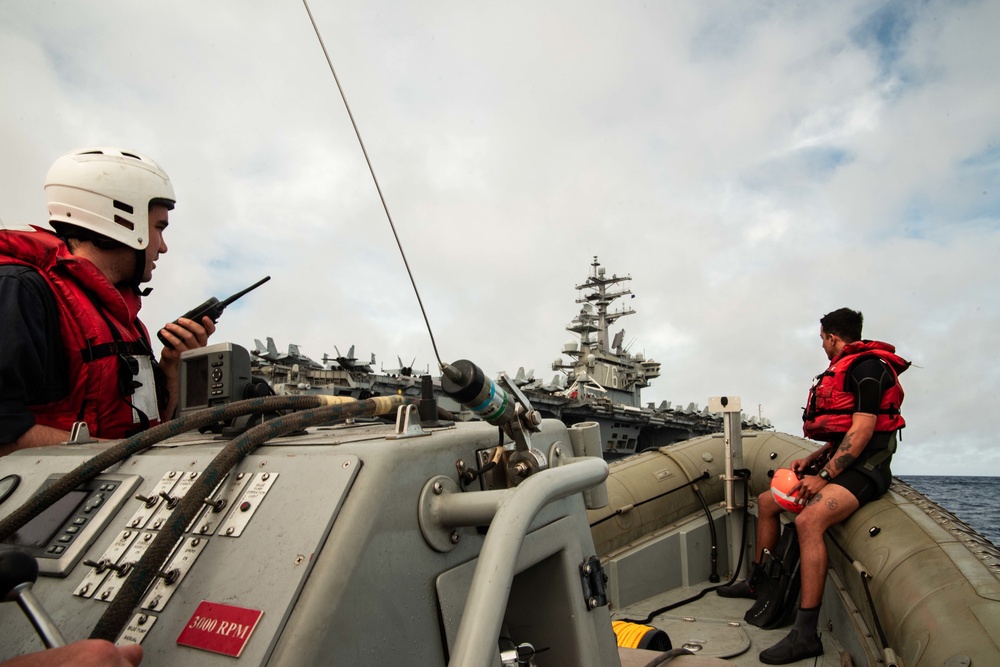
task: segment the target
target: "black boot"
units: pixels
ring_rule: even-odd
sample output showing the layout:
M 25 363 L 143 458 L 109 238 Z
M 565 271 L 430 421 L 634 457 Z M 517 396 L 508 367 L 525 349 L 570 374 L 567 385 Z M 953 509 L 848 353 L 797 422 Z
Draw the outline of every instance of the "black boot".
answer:
M 751 565 L 750 572 L 746 579 L 741 580 L 731 585 L 717 588 L 716 591 L 719 596 L 730 598 L 741 598 L 756 599 L 759 592 L 759 587 L 763 570 L 758 563 L 754 562 Z
M 780 665 L 792 663 L 804 659 L 822 655 L 824 651 L 821 641 L 817 633 L 817 625 L 820 607 L 805 610 L 799 609 L 797 613 L 795 623 L 788 635 L 774 646 L 760 653 L 759 658 L 762 663 L 773 665 Z

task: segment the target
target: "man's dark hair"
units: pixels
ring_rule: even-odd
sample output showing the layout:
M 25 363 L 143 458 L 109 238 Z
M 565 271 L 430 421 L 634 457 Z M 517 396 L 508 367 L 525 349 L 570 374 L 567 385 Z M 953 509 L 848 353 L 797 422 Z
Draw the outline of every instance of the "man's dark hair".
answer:
M 821 326 L 825 333 L 836 335 L 848 343 L 855 342 L 861 340 L 863 323 L 863 316 L 861 312 L 845 308 L 841 308 L 824 315 L 820 320 Z
M 58 236 L 65 242 L 72 252 L 79 246 L 80 242 L 88 242 L 103 250 L 115 250 L 125 248 L 129 248 L 125 244 L 84 228 L 50 220 L 50 224 L 53 228 Z

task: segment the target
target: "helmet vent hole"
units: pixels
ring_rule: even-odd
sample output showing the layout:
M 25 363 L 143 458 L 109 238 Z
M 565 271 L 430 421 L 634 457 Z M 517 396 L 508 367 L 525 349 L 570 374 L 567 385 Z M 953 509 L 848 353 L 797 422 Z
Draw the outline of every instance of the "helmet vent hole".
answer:
M 130 230 L 134 230 L 134 224 L 130 221 L 115 214 L 114 219 L 115 223 Z
M 114 208 L 115 208 L 129 214 L 133 214 L 134 210 L 133 206 L 123 202 L 114 199 L 113 204 Z
M 137 155 L 122 151 L 121 154 L 122 156 L 131 158 L 142 161 L 141 157 Z

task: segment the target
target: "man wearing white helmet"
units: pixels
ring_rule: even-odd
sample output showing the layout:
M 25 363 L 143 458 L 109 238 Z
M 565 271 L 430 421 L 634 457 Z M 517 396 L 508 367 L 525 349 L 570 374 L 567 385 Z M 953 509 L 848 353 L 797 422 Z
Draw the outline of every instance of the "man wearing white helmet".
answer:
M 0 349 L 0 455 L 22 448 L 51 445 L 67 440 L 73 423 L 86 422 L 93 437 L 121 439 L 171 417 L 176 404 L 180 352 L 205 345 L 215 328 L 209 317 L 198 323 L 187 319 L 165 325 L 161 335 L 173 346 L 166 346 L 158 364 L 152 354 L 148 332 L 138 318 L 142 294 L 139 285 L 150 280 L 159 255 L 168 251 L 162 236 L 176 200 L 170 178 L 154 161 L 138 153 L 111 148 L 79 149 L 59 158 L 50 168 L 45 185 L 50 223 L 55 233 L 37 227 L 32 232 L 0 230 L 0 326 L 5 331 Z

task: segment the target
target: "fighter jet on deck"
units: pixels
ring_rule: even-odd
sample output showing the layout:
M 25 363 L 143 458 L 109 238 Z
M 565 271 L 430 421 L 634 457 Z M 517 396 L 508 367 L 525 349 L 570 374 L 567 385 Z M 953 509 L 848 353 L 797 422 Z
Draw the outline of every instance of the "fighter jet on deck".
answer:
M 338 347 L 334 346 L 336 357 L 331 357 L 324 353 L 323 360 L 325 364 L 334 361 L 342 368 L 349 371 L 354 371 L 366 373 L 372 373 L 372 367 L 375 363 L 375 356 L 372 352 L 371 359 L 369 363 L 358 363 L 358 359 L 354 356 L 355 352 L 355 346 L 351 345 L 346 356 L 340 354 Z
M 255 349 L 251 351 L 253 355 L 261 359 L 274 363 L 278 363 L 286 365 L 298 365 L 303 368 L 310 368 L 321 369 L 323 366 L 300 352 L 297 344 L 289 344 L 287 353 L 279 353 L 272 337 L 266 337 L 267 344 L 265 346 L 259 339 L 255 339 Z

